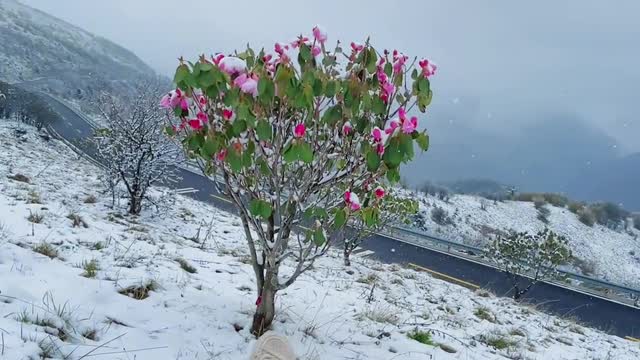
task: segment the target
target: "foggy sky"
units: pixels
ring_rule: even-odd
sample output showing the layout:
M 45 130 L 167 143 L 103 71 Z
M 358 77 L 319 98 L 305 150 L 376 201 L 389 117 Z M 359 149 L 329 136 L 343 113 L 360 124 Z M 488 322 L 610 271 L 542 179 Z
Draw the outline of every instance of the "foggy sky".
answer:
M 640 150 L 640 122 L 637 117 L 637 88 L 640 83 L 640 23 L 636 20 L 640 11 L 640 2 L 633 0 L 609 2 L 584 0 L 566 1 L 442 1 L 408 0 L 395 2 L 374 0 L 364 1 L 331 0 L 310 2 L 296 1 L 129 0 L 92 1 L 82 0 L 21 0 L 26 3 L 127 47 L 162 74 L 171 75 L 180 56 L 194 60 L 201 53 L 229 52 L 249 42 L 253 45 L 271 48 L 274 41 L 290 40 L 301 32 L 309 32 L 313 25 L 322 24 L 329 32 L 330 42 L 338 39 L 363 41 L 369 34 L 377 48 L 397 48 L 410 55 L 429 57 L 439 64 L 439 72 L 432 82 L 435 98 L 432 107 L 443 105 L 455 112 L 456 107 L 465 108 L 466 118 L 444 115 L 442 119 L 426 115 L 421 122 L 428 127 L 460 121 L 485 133 L 505 134 L 522 132 L 551 109 L 571 114 L 604 131 L 603 142 L 622 153 Z

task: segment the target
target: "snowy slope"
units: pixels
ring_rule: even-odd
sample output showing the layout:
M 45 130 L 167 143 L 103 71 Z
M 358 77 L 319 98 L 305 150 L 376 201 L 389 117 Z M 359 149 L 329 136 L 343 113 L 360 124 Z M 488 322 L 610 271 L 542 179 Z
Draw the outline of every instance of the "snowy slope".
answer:
M 545 224 L 537 218 L 538 212 L 533 203 L 517 201 L 494 202 L 477 196 L 465 195 L 452 195 L 448 201 L 442 201 L 436 197 L 418 193 L 412 193 L 420 202 L 420 218 L 425 221 L 423 225 L 414 224 L 430 234 L 450 240 L 481 247 L 498 232 L 507 232 L 511 230 L 535 232 L 541 230 L 546 226 L 567 238 L 575 257 L 590 265 L 593 274 L 586 274 L 617 283 L 640 288 L 640 231 L 631 227 L 624 231 L 615 231 L 599 224 L 590 227 L 580 222 L 575 214 L 565 208 L 555 207 L 549 204 L 545 205 L 550 211 L 549 224 Z M 435 207 L 444 208 L 453 223 L 446 225 L 440 225 L 433 220 L 431 214 Z M 579 272 L 583 272 L 580 267 L 570 269 Z
M 45 13 L 22 4 L 14 0 L 0 0 L 0 65 L 0 80 L 11 83 L 20 82 L 35 82 L 37 88 L 46 90 L 69 99 L 81 99 L 90 97 L 100 90 L 108 90 L 112 91 L 125 89 L 136 79 L 155 79 L 155 72 L 131 52 L 103 38 L 94 35 Z
M 179 195 L 173 204 L 158 211 L 150 208 L 137 218 L 123 215 L 124 205 L 111 210 L 108 196 L 101 195 L 97 169 L 56 141 L 43 142 L 31 127 L 0 121 L 0 298 L 1 359 L 39 359 L 43 351 L 53 358 L 80 359 L 89 352 L 98 359 L 246 359 L 255 340 L 247 333 L 256 297 L 238 218 Z M 517 305 L 510 300 L 476 293 L 408 269 L 385 265 L 356 255 L 351 274 L 347 273 L 337 252 L 323 259 L 277 299 L 278 313 L 274 330 L 288 337 L 300 359 L 528 359 L 640 359 L 640 345 Z M 143 301 L 118 293 L 127 287 L 152 283 L 154 288 Z M 433 345 L 426 345 L 406 337 L 414 329 L 432 332 Z M 45 242 L 58 252 L 52 259 L 32 250 Z M 183 258 L 197 270 L 189 274 L 175 261 Z M 81 217 L 86 226 L 73 227 L 70 213 Z M 20 172 L 31 180 L 27 183 L 7 178 Z M 39 224 L 26 218 L 35 213 L 45 216 Z M 98 265 L 95 274 L 87 273 L 92 259 Z M 26 129 L 26 135 L 16 135 L 16 128 Z

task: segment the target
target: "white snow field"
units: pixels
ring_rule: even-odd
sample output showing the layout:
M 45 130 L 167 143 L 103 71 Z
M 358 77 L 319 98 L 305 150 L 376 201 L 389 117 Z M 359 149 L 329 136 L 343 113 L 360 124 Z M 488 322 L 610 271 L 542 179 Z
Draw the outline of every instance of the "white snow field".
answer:
M 168 206 L 146 209 L 139 218 L 125 215 L 125 203 L 110 209 L 110 196 L 102 192 L 97 169 L 56 140 L 44 141 L 33 128 L 0 120 L 0 359 L 115 359 L 140 360 L 247 359 L 255 340 L 248 332 L 257 296 L 238 218 L 180 195 Z M 274 331 L 288 337 L 299 359 L 616 359 L 640 359 L 640 345 L 580 325 L 486 293 L 478 293 L 432 278 L 424 273 L 355 256 L 352 268 L 344 268 L 338 252 L 318 261 L 314 267 L 278 296 Z M 407 336 L 417 330 L 431 333 L 430 344 L 423 344 Z M 27 134 L 16 134 L 16 129 L 24 129 Z M 183 259 L 183 268 L 175 259 Z M 552 219 L 559 215 L 554 209 Z

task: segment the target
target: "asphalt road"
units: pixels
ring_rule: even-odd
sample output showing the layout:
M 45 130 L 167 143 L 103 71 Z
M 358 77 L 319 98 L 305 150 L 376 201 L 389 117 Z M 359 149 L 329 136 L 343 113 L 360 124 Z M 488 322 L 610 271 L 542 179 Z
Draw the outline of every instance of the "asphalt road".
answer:
M 597 328 L 618 336 L 640 338 L 640 309 L 632 307 L 546 283 L 538 283 L 520 301 L 538 305 L 539 309 L 553 314 L 572 318 L 585 325 Z M 371 256 L 386 263 L 406 264 L 411 263 L 481 287 L 501 296 L 510 296 L 512 288 L 505 275 L 494 268 L 425 248 L 395 240 L 381 235 L 374 235 L 363 243 L 362 248 L 372 252 Z M 55 99 L 45 95 L 52 108 L 62 116 L 49 126 L 57 133 L 90 156 L 95 155 L 95 149 L 85 140 L 93 134 L 92 126 L 64 104 Z M 188 195 L 198 200 L 210 203 L 223 210 L 234 211 L 232 205 L 222 199 L 209 179 L 179 167 L 178 174 L 182 179 L 171 186 L 178 188 L 193 188 L 199 191 Z

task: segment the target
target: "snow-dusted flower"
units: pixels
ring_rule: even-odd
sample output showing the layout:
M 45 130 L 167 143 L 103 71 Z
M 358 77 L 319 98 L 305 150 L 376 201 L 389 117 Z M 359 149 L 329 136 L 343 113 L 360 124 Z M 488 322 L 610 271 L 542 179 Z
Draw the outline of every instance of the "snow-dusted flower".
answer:
M 353 52 L 357 53 L 363 50 L 364 49 L 364 45 L 358 43 L 352 42 L 350 44 L 353 51 Z
M 197 131 L 203 128 L 203 124 L 201 120 L 199 119 L 190 119 L 189 121 L 188 119 L 188 124 L 191 128 L 192 130 Z
M 382 140 L 385 134 L 383 130 L 376 126 L 371 131 L 371 136 L 373 137 L 373 141 L 376 142 L 382 142 Z
M 182 110 L 188 110 L 188 102 L 186 97 L 184 93 L 179 89 L 175 89 L 167 94 L 161 99 L 160 104 L 161 107 L 167 109 L 173 109 L 180 105 Z
M 352 132 L 353 128 L 352 129 L 352 124 L 348 121 L 343 124 L 342 131 L 343 135 L 347 136 L 348 135 Z
M 382 143 L 378 143 L 376 146 L 376 151 L 379 156 L 382 156 L 384 154 L 385 148 L 383 144 Z
M 242 73 L 234 80 L 234 84 L 240 88 L 242 92 L 250 94 L 254 96 L 254 97 L 258 95 L 258 75 L 254 74 L 249 75 Z
M 428 59 L 424 59 L 420 61 L 419 62 L 419 66 L 421 67 L 423 76 L 428 78 L 430 76 L 435 74 L 437 67 L 434 63 L 430 62 Z
M 392 135 L 398 127 L 400 127 L 401 122 L 397 119 L 392 119 L 386 124 L 385 129 L 385 133 L 388 135 Z
M 346 203 L 352 211 L 356 211 L 360 209 L 361 207 L 360 201 L 358 195 L 348 190 L 344 193 L 345 204 Z
M 242 73 L 246 71 L 246 65 L 245 61 L 237 57 L 223 57 L 219 62 L 219 66 L 221 70 L 231 75 Z
M 316 25 L 313 29 L 313 33 L 315 40 L 322 44 L 327 40 L 327 34 L 325 30 L 320 25 Z
M 214 64 L 219 66 L 221 61 L 221 60 L 225 58 L 225 55 L 220 53 L 221 54 L 217 54 L 214 58 L 214 56 L 212 56 L 212 60 Z
M 221 150 L 216 154 L 216 159 L 219 161 L 224 161 L 226 158 L 228 152 L 226 148 L 225 148 Z
M 209 119 L 207 114 L 203 112 L 198 112 L 198 113 L 196 116 L 199 121 L 203 124 L 204 124 L 208 123 Z
M 402 129 L 403 133 L 407 134 L 411 134 L 412 133 L 416 130 L 418 125 L 417 118 L 418 117 L 414 116 L 410 118 L 412 119 L 405 119 L 402 124 Z
M 377 199 L 381 199 L 383 198 L 385 194 L 385 189 L 380 186 L 378 186 L 374 191 L 375 195 Z
M 294 129 L 294 137 L 299 138 L 301 138 L 305 136 L 306 131 L 306 127 L 303 122 L 299 124 L 297 124 Z
M 222 115 L 225 120 L 230 121 L 233 119 L 234 115 L 234 114 L 233 110 L 229 109 L 224 109 Z

